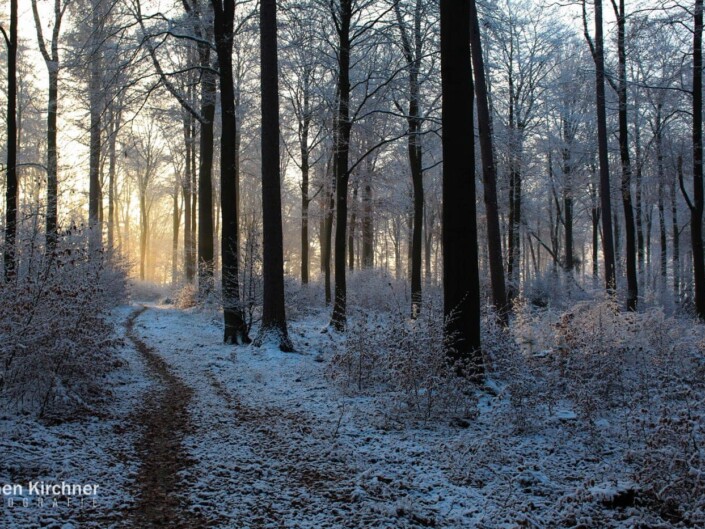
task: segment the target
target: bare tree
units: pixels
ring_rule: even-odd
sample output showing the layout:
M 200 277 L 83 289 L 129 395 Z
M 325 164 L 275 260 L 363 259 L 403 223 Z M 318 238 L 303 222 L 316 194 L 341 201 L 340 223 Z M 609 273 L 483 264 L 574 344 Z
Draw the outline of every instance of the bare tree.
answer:
M 260 0 L 261 80 L 262 114 L 261 119 L 262 183 L 263 233 L 263 280 L 264 286 L 262 319 L 258 343 L 263 343 L 271 333 L 282 351 L 292 351 L 293 347 L 288 336 L 285 309 L 283 261 L 283 243 L 281 209 L 281 194 L 279 100 L 276 0 Z
M 47 115 L 47 184 L 46 245 L 47 252 L 52 252 L 56 244 L 58 217 L 58 209 L 57 205 L 58 187 L 57 119 L 58 103 L 58 79 L 60 66 L 59 45 L 59 39 L 63 17 L 69 1 L 54 0 L 54 5 L 51 38 L 48 43 L 45 39 L 36 0 L 32 0 L 32 7 L 36 29 L 39 48 L 46 65 L 49 79 Z
M 480 331 L 480 300 L 475 189 L 474 133 L 473 118 L 473 87 L 470 48 L 470 0 L 441 0 L 441 46 L 443 149 L 443 260 L 444 312 L 446 316 L 448 355 L 461 373 L 468 369 L 468 374 L 481 375 L 483 371 Z
M 8 62 L 7 66 L 8 78 L 7 103 L 7 164 L 6 171 L 7 175 L 6 190 L 6 211 L 4 251 L 4 271 L 5 279 L 8 280 L 14 276 L 16 267 L 16 244 L 18 213 L 17 144 L 17 61 L 18 40 L 17 36 L 18 10 L 17 0 L 10 0 L 10 21 L 9 34 L 0 26 L 7 48 Z

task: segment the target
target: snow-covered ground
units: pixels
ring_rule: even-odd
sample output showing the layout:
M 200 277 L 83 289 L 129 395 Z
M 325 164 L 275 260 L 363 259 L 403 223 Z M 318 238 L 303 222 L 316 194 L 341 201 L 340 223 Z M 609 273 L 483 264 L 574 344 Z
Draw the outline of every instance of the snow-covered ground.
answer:
M 182 453 L 175 489 L 167 491 L 189 515 L 210 527 L 230 528 L 475 527 L 667 527 L 671 524 L 635 501 L 630 469 L 624 463 L 623 448 L 605 434 L 610 425 L 601 423 L 591 432 L 580 427 L 575 412 L 558 406 L 522 433 L 517 430 L 507 397 L 487 393 L 480 396 L 477 418 L 399 424 L 381 400 L 344 392 L 328 378 L 326 368 L 336 336 L 320 332 L 328 314 L 315 314 L 290 325 L 297 353 L 283 353 L 274 347 L 234 347 L 221 344 L 221 319 L 208 312 L 152 305 L 135 319 L 133 333 L 164 362 L 163 368 L 187 390 L 188 427 L 174 433 Z M 104 382 L 112 397 L 100 416 L 52 426 L 2 417 L 0 484 L 37 479 L 99 484 L 95 505 L 41 508 L 3 505 L 0 514 L 0 527 L 135 527 L 135 509 L 145 509 L 145 485 L 140 482 L 144 456 L 135 447 L 145 435 L 144 413 L 162 413 L 160 406 L 144 409 L 149 394 L 162 385 L 168 400 L 169 385 L 127 336 L 120 352 L 121 366 Z M 123 323 L 138 307 L 124 307 L 114 316 Z M 164 526 L 189 527 L 176 513 Z M 171 417 L 161 417 L 168 427 Z
M 123 515 L 131 509 L 134 501 L 133 482 L 140 463 L 133 451 L 138 432 L 130 429 L 130 416 L 140 404 L 143 396 L 151 384 L 147 376 L 143 360 L 136 350 L 126 340 L 119 348 L 118 367 L 105 378 L 106 402 L 95 415 L 78 417 L 56 424 L 40 422 L 28 417 L 0 416 L 0 485 L 18 484 L 23 486 L 23 495 L 3 495 L 0 510 L 0 527 L 15 528 L 47 527 L 64 529 L 90 527 L 100 528 L 125 526 Z M 59 485 L 62 481 L 72 484 L 98 485 L 97 495 L 84 497 L 82 504 L 79 497 L 58 496 L 55 504 L 53 495 L 39 497 L 29 490 L 28 482 L 42 482 Z M 122 323 L 134 307 L 122 307 L 114 311 L 114 319 Z M 117 333 L 124 339 L 124 327 L 116 326 Z

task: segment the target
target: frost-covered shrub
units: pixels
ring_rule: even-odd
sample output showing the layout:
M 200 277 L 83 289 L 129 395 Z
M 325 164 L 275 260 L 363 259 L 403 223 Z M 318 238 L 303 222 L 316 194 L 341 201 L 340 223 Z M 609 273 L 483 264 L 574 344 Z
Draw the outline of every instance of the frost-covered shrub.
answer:
M 694 408 L 672 408 L 670 404 L 658 410 L 652 410 L 637 419 L 636 426 L 642 428 L 646 438 L 645 442 L 635 454 L 635 478 L 647 500 L 653 503 L 655 509 L 665 518 L 675 521 L 686 521 L 693 526 L 703 526 L 705 522 L 705 455 L 703 448 L 704 437 L 702 399 Z
M 175 301 L 175 306 L 180 309 L 188 309 L 197 306 L 198 302 L 198 289 L 195 283 L 187 283 L 176 292 Z
M 431 307 L 426 307 L 418 319 L 411 319 L 398 312 L 381 313 L 357 312 L 353 316 L 344 340 L 337 346 L 328 368 L 329 376 L 344 387 L 360 392 L 383 396 L 391 411 L 401 415 L 425 420 L 451 413 L 467 416 L 475 413 L 475 397 L 471 380 L 457 375 L 454 367 L 449 364 L 446 356 L 443 317 Z
M 296 320 L 314 314 L 323 306 L 324 298 L 323 284 L 319 281 L 302 284 L 299 279 L 289 276 L 285 276 L 285 294 L 287 317 L 291 320 Z
M 126 298 L 125 273 L 116 260 L 101 252 L 89 256 L 87 235 L 77 230 L 71 230 L 60 237 L 56 250 L 47 256 L 41 247 L 32 244 L 32 239 L 18 241 L 18 272 L 8 281 L 0 283 L 0 407 L 9 412 L 18 411 L 43 415 L 64 416 L 81 407 L 87 406 L 102 393 L 102 376 L 115 366 L 113 328 L 107 312 Z
M 509 332 L 494 326 L 492 320 L 485 322 L 485 349 L 490 359 L 490 376 L 507 406 L 503 408 L 519 433 L 543 431 L 544 435 L 556 436 L 558 431 L 592 447 L 597 457 L 606 445 L 622 465 L 612 471 L 614 477 L 632 482 L 634 502 L 647 511 L 649 517 L 669 523 L 682 522 L 696 526 L 705 524 L 705 421 L 705 326 L 688 319 L 667 316 L 662 309 L 652 308 L 636 313 L 628 312 L 611 298 L 598 298 L 590 302 L 579 302 L 560 313 L 537 308 L 529 303 L 518 302 Z M 588 511 L 582 507 L 575 512 L 584 516 Z
M 363 309 L 375 311 L 391 311 L 400 312 L 405 311 L 407 306 L 410 306 L 410 292 L 406 282 L 394 278 L 388 273 L 381 269 L 358 270 L 349 274 L 347 280 L 348 304 Z
M 531 312 L 523 300 L 518 300 L 515 307 L 517 316 L 510 329 L 502 326 L 493 312 L 489 312 L 484 316 L 482 324 L 482 345 L 487 364 L 488 384 L 499 392 L 498 398 L 507 398 L 511 405 L 509 409 L 514 427 L 519 432 L 529 431 L 536 423 L 535 418 L 541 411 L 541 404 L 549 401 L 547 394 L 548 389 L 540 360 L 541 347 L 545 345 L 539 333 L 540 324 L 536 317 L 531 317 Z M 518 340 L 517 335 L 523 336 Z

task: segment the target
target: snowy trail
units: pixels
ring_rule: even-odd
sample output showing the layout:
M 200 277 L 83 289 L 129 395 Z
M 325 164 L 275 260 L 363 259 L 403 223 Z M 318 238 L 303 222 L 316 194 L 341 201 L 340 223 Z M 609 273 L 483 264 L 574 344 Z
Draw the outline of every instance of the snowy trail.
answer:
M 132 523 L 137 527 L 165 526 L 179 528 L 206 527 L 205 519 L 188 510 L 187 501 L 190 496 L 179 494 L 184 485 L 179 473 L 193 463 L 183 449 L 183 438 L 190 429 L 188 406 L 194 391 L 175 375 L 160 355 L 137 336 L 134 329 L 135 320 L 148 309 L 142 307 L 131 314 L 125 324 L 127 337 L 144 359 L 150 375 L 157 381 L 157 385 L 149 392 L 142 407 L 134 418 L 137 427 L 143 431 L 136 445 L 136 452 L 140 459 L 140 469 L 136 479 L 137 502 L 132 513 Z
M 133 333 L 160 358 L 167 369 L 189 383 L 192 393 L 184 403 L 188 408 L 190 426 L 183 442 L 184 456 L 193 463 L 181 469 L 182 482 L 190 485 L 179 492 L 181 496 L 188 495 L 189 513 L 201 517 L 213 526 L 222 528 L 287 527 L 306 528 L 423 527 L 437 525 L 433 512 L 422 505 L 434 499 L 416 502 L 409 495 L 417 495 L 384 468 L 370 470 L 369 458 L 386 468 L 385 454 L 376 454 L 376 437 L 362 436 L 346 415 L 341 426 L 342 411 L 321 380 L 321 366 L 308 354 L 287 354 L 268 348 L 224 346 L 220 341 L 216 322 L 209 322 L 206 315 L 153 306 L 135 322 Z M 395 462 L 399 461 L 405 448 L 403 444 L 393 448 Z M 419 498 L 428 492 L 419 490 Z M 348 427 L 356 432 L 352 438 Z
M 364 516 L 356 522 L 351 507 L 353 484 L 344 480 L 355 473 L 340 458 L 331 453 L 331 431 L 324 431 L 314 425 L 312 417 L 262 402 L 257 404 L 249 402 L 220 379 L 213 365 L 213 358 L 206 354 L 198 356 L 196 362 L 186 362 L 189 346 L 199 348 L 200 340 L 212 340 L 209 329 L 199 332 L 197 326 L 183 321 L 184 315 L 174 311 L 157 309 L 146 313 L 140 321 L 148 343 L 162 343 L 151 348 L 135 336 L 137 347 L 143 345 L 149 348 L 161 370 L 178 371 L 196 390 L 181 404 L 188 405 L 191 414 L 189 436 L 185 444 L 191 452 L 185 457 L 198 459 L 196 467 L 187 472 L 196 485 L 189 491 L 197 513 L 221 527 L 260 527 L 313 526 L 318 527 L 365 526 Z M 179 343 L 175 350 L 171 349 L 170 332 L 158 333 L 166 319 L 170 330 L 175 322 L 188 329 L 193 343 Z M 230 361 L 229 370 L 240 369 L 240 374 L 245 375 L 242 364 L 234 367 Z M 159 502 L 159 498 L 146 498 L 150 502 Z M 170 510 L 168 503 L 162 510 Z

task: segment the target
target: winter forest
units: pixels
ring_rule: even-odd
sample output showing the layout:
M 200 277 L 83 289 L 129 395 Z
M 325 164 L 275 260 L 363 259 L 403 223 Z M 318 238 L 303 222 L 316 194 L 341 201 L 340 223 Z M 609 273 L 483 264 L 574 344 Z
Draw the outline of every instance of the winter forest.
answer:
M 636 528 L 705 527 L 705 283 L 703 139 L 703 0 L 2 0 L 0 26 L 0 528 L 60 528 Z

